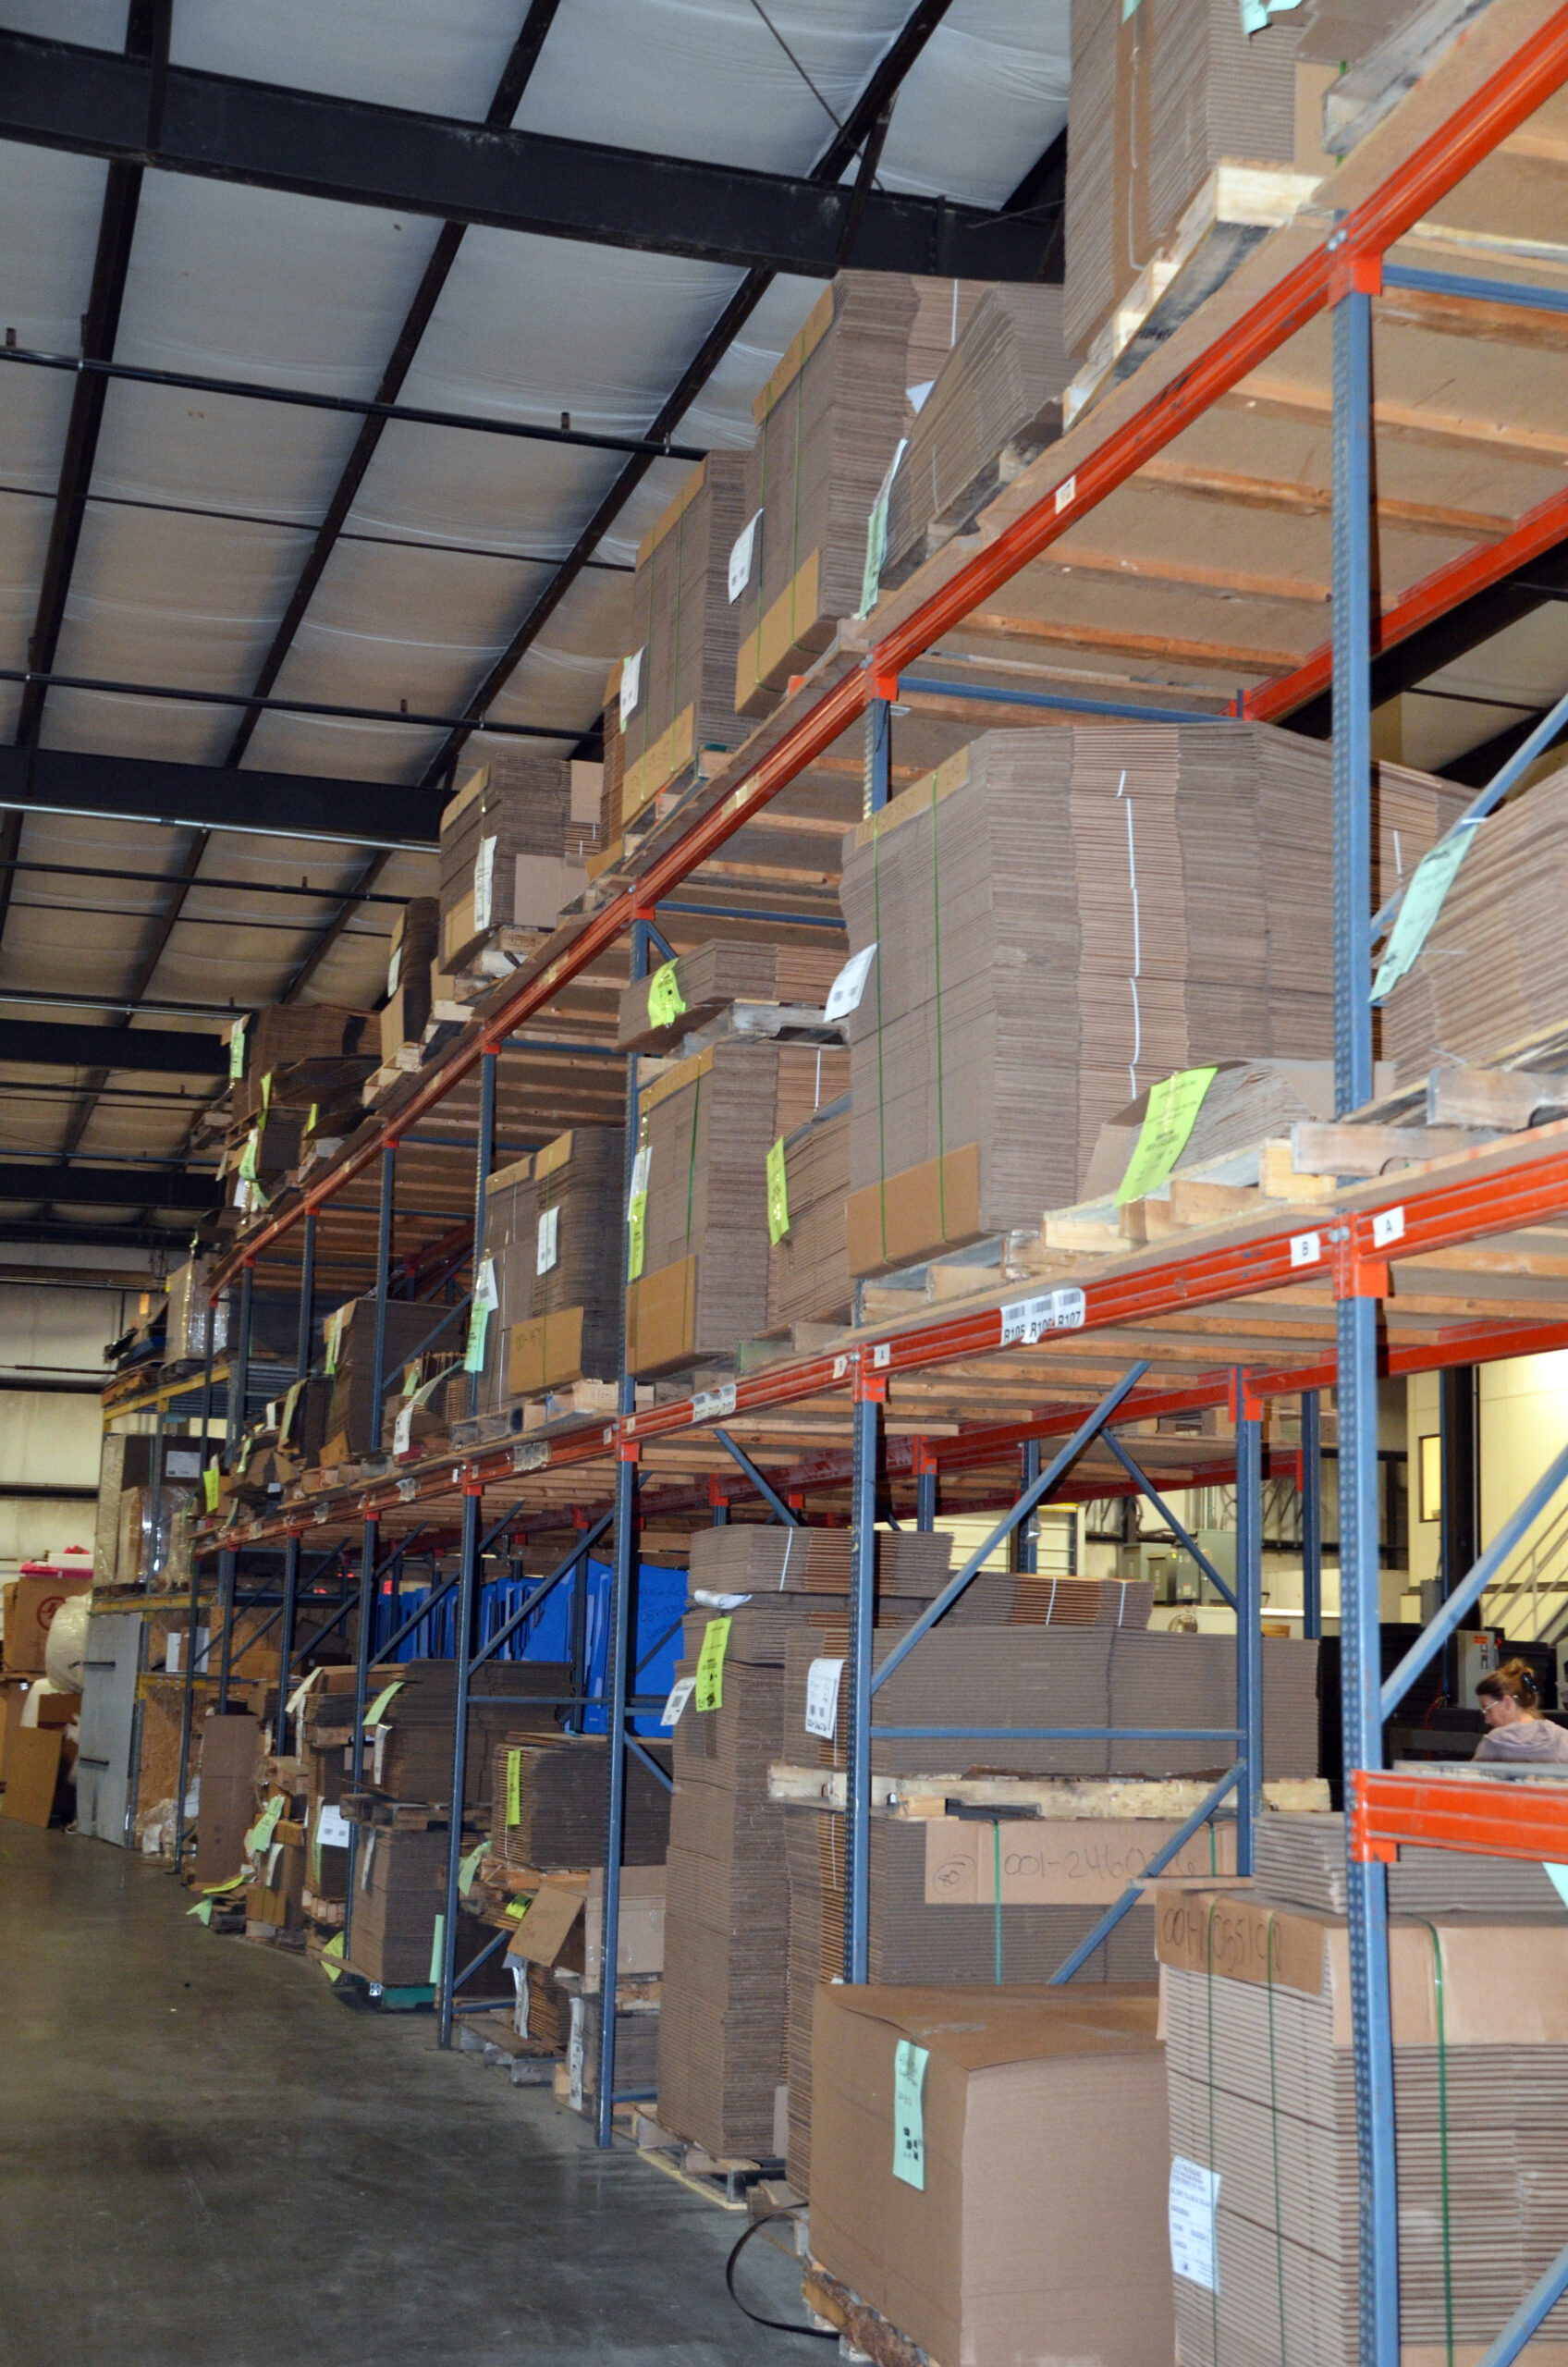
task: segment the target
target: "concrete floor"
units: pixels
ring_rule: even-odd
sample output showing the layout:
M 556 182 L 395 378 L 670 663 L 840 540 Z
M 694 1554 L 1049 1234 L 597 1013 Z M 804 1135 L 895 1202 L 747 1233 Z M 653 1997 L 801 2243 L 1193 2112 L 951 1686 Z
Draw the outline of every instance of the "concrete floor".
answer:
M 744 2222 L 691 2194 L 624 2150 L 598 2154 L 582 2122 L 539 2091 L 517 2090 L 476 2057 L 438 2053 L 430 2015 L 378 2016 L 349 2011 L 304 1959 L 210 1934 L 186 1916 L 187 1896 L 167 1873 L 94 1840 L 0 1822 L 0 2362 L 8 2367 L 404 2367 L 438 2360 L 450 2367 L 730 2367 L 730 2362 L 832 2361 L 833 2348 L 751 2326 L 724 2291 L 724 2258 Z M 800 2315 L 798 2274 L 760 2238 L 739 2272 L 752 2306 L 783 2318 Z

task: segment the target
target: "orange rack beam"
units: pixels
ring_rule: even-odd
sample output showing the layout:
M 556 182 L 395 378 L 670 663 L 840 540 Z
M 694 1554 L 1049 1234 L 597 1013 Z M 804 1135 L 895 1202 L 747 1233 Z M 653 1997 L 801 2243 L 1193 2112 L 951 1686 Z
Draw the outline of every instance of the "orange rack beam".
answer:
M 1356 1862 L 1394 1862 L 1401 1844 L 1559 1864 L 1568 1862 L 1568 1776 L 1559 1784 L 1460 1778 L 1429 1778 L 1351 1770 L 1350 1857 Z

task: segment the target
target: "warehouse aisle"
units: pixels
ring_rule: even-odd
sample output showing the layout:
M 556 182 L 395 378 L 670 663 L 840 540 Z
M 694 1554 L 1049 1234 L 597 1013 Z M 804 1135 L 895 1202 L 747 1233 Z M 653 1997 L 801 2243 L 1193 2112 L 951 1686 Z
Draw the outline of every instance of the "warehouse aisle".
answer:
M 742 2225 L 626 2154 L 599 2156 L 571 2116 L 469 2059 L 437 2055 L 429 2016 L 380 2017 L 343 2008 L 302 1960 L 211 1936 L 185 1917 L 185 1896 L 167 1873 L 88 1838 L 0 1826 L 0 2367 L 67 2367 L 92 2358 L 127 2367 L 416 2367 L 436 2360 L 477 2367 L 722 2367 L 766 2354 L 783 2361 L 827 2355 L 826 2348 L 751 2327 L 724 2292 L 724 2255 Z M 782 2256 L 759 2240 L 749 2248 L 748 2292 L 778 2316 L 799 2315 L 798 2280 Z

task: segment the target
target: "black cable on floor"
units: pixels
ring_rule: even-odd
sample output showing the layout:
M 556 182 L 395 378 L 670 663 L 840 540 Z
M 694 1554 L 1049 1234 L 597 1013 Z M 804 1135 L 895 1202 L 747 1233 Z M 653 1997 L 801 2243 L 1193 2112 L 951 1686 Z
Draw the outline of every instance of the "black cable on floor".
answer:
M 730 2297 L 749 2320 L 764 2327 L 815 2338 L 838 2341 L 837 2328 L 821 2328 L 776 2320 L 751 2310 L 735 2290 L 735 2269 L 741 2254 L 746 2245 L 771 2219 L 792 2215 L 803 2206 L 794 2205 L 772 2211 L 752 2221 L 741 2234 L 729 2254 L 726 2264 L 726 2284 Z

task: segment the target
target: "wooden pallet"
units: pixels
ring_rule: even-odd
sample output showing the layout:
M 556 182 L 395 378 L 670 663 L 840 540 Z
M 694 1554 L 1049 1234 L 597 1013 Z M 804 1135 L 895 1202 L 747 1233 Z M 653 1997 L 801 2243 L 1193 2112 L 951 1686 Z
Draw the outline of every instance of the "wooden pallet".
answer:
M 840 2356 L 875 2362 L 875 2367 L 938 2367 L 929 2353 L 900 2333 L 899 2329 L 814 2260 L 802 2275 L 802 2299 L 818 2327 L 837 2327 L 840 2334 Z

